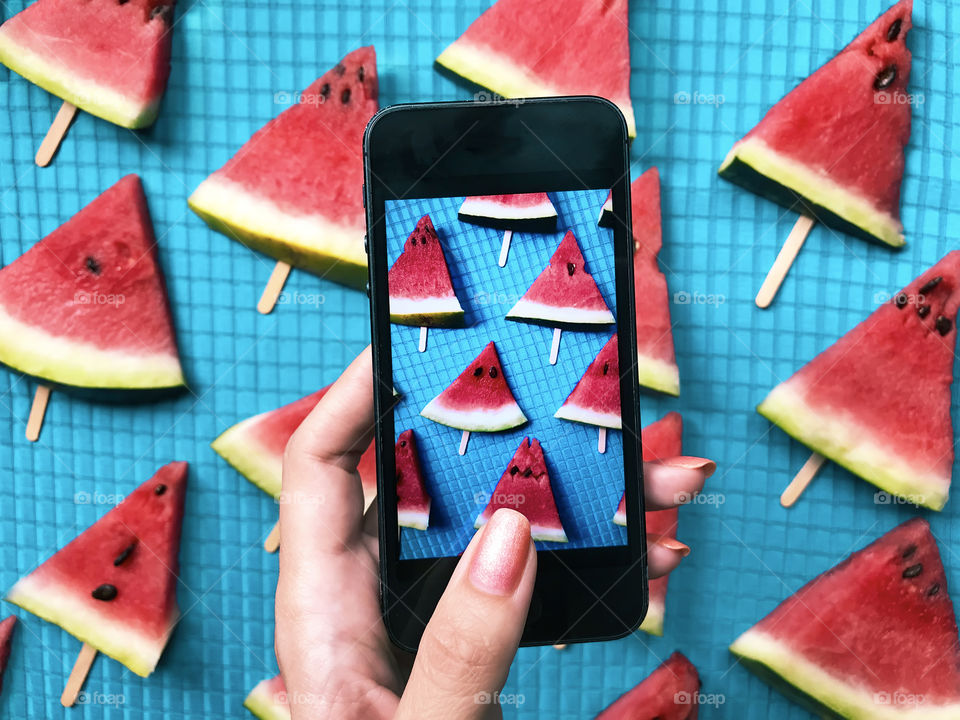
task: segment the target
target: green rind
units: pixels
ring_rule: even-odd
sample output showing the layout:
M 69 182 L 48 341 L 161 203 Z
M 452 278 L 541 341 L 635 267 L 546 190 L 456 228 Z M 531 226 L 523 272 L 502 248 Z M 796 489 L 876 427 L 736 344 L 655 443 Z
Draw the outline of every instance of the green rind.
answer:
M 640 386 L 679 398 L 680 391 L 679 370 L 676 364 L 670 364 L 663 361 L 638 354 L 638 377 Z
M 244 701 L 243 706 L 261 720 L 290 720 L 291 716 L 289 708 L 278 704 L 265 697 L 254 689 L 247 697 Z
M 443 406 L 434 399 L 421 410 L 421 416 L 438 423 L 452 428 L 474 432 L 499 432 L 517 427 L 527 422 L 527 417 L 515 402 L 511 405 L 506 405 L 496 410 L 458 411 Z M 490 418 L 496 416 L 500 419 L 487 422 L 466 422 L 468 413 L 473 413 Z
M 211 448 L 216 452 L 249 481 L 274 498 L 279 498 L 282 491 L 282 476 L 278 471 L 277 462 L 270 462 L 268 458 L 269 454 L 258 444 L 255 437 L 249 430 L 258 416 L 254 416 L 229 428 L 211 443 Z
M 664 606 L 651 603 L 648 608 L 647 614 L 638 629 L 642 631 L 654 636 L 663 637 L 665 610 Z
M 465 312 L 460 312 L 421 314 L 423 313 L 403 314 L 390 314 L 390 323 L 408 326 L 446 328 L 463 327 L 465 323 Z

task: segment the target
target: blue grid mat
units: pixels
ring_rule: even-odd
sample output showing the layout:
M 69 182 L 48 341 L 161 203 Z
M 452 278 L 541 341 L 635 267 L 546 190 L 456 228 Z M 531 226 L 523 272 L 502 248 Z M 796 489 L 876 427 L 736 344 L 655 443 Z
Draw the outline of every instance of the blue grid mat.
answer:
M 127 492 L 173 457 L 193 464 L 183 540 L 181 604 L 185 613 L 155 676 L 142 681 L 113 661 L 97 660 L 87 687 L 124 702 L 60 710 L 57 699 L 80 643 L 51 625 L 23 613 L 0 703 L 4 717 L 237 718 L 247 689 L 274 671 L 272 605 L 277 564 L 258 545 L 276 517 L 276 506 L 218 459 L 206 444 L 228 425 L 329 383 L 367 342 L 366 298 L 297 271 L 291 278 L 287 305 L 265 318 L 252 309 L 273 262 L 209 230 L 186 207 L 187 194 L 279 109 L 274 96 L 299 91 L 351 49 L 370 42 L 377 46 L 383 102 L 469 98 L 474 90 L 434 71 L 432 60 L 491 0 L 378 0 L 357 4 L 273 2 L 227 3 L 185 0 L 178 9 L 171 83 L 156 127 L 136 135 L 81 113 L 51 169 L 37 170 L 31 159 L 60 102 L 0 67 L 0 262 L 9 262 L 128 171 L 144 177 L 193 392 L 158 405 L 108 407 L 57 394 L 40 445 L 29 446 L 22 435 L 33 387 L 12 372 L 0 371 L 0 585 L 4 589 L 107 510 L 83 498 Z M 705 707 L 701 717 L 798 720 L 812 717 L 733 663 L 725 645 L 806 580 L 915 512 L 907 507 L 875 504 L 873 487 L 829 465 L 793 511 L 781 510 L 776 497 L 808 453 L 752 411 L 767 390 L 863 318 L 885 296 L 958 245 L 960 153 L 957 86 L 960 17 L 946 0 L 917 3 L 910 45 L 915 55 L 910 91 L 918 95 L 903 194 L 908 246 L 899 253 L 816 227 L 771 311 L 759 312 L 751 300 L 794 220 L 778 207 L 717 179 L 716 168 L 729 149 L 784 92 L 831 56 L 891 2 L 827 0 L 635 0 L 631 5 L 632 90 L 639 133 L 632 149 L 635 176 L 652 164 L 662 171 L 665 248 L 661 258 L 675 301 L 672 309 L 682 385 L 681 399 L 646 398 L 642 409 L 647 423 L 674 408 L 684 413 L 686 451 L 716 458 L 721 468 L 708 484 L 704 502 L 681 511 L 679 534 L 694 550 L 671 580 L 664 639 L 637 635 L 611 644 L 521 650 L 506 689 L 523 703 L 505 708 L 509 717 L 586 718 L 644 676 L 676 647 L 700 667 L 705 691 L 723 695 L 723 706 Z M 960 582 L 957 499 L 931 518 L 951 582 Z M 21 10 L 28 0 L 3 0 L 0 18 Z

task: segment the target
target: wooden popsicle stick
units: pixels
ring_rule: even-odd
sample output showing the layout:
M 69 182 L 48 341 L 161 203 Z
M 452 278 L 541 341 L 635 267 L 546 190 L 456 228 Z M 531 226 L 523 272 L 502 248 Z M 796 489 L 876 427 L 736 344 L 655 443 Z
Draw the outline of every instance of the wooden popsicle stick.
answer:
M 65 100 L 60 107 L 37 152 L 35 158 L 36 164 L 41 167 L 46 167 L 50 164 L 69 128 L 77 112 L 77 107 Z
M 273 527 L 264 542 L 264 549 L 270 553 L 275 553 L 279 549 L 280 543 L 280 524 L 279 520 Z
M 607 432 L 607 428 L 603 427 L 600 427 L 598 437 L 598 454 L 605 454 L 606 448 Z
M 824 463 L 826 458 L 814 451 L 782 494 L 780 500 L 782 506 L 787 508 L 792 507 L 811 482 Z
M 556 365 L 558 357 L 561 336 L 562 330 L 559 328 L 555 328 L 554 331 L 550 354 L 550 365 Z
M 30 412 L 28 418 L 26 429 L 26 438 L 32 442 L 36 442 L 39 438 L 51 392 L 51 387 L 44 385 L 38 385 L 36 389 Z
M 462 456 L 466 453 L 470 435 L 470 431 L 464 430 L 462 433 L 459 448 L 458 454 Z
M 262 314 L 269 314 L 274 308 L 284 287 L 291 270 L 291 266 L 285 262 L 281 261 L 277 261 L 266 286 L 257 305 L 257 310 Z
M 511 242 L 513 233 L 511 229 L 504 232 L 503 240 L 498 262 L 499 267 L 505 267 L 507 260 Z
M 769 271 L 756 297 L 756 305 L 761 308 L 769 307 L 776 295 L 816 221 L 809 216 L 801 215 L 798 219 L 781 249 L 773 265 Z
M 422 353 L 426 351 L 427 345 L 428 331 L 428 327 L 425 326 L 420 328 L 420 332 L 418 350 Z
M 83 643 L 60 699 L 61 705 L 65 707 L 72 707 L 75 703 L 95 659 L 98 651 L 87 643 Z
M 567 648 L 569 646 L 566 644 L 554 644 L 552 647 L 556 650 L 563 650 Z

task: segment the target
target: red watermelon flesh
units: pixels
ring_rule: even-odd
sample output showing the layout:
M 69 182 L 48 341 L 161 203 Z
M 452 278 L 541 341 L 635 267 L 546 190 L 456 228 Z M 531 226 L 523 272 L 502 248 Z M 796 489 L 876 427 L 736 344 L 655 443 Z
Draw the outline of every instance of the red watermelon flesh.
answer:
M 594 278 L 586 271 L 584 258 L 573 232 L 568 231 L 551 258 L 548 265 L 540 274 L 528 290 L 507 314 L 507 319 L 554 326 L 599 325 L 614 324 L 614 318 L 603 298 Z
M 397 499 L 399 526 L 422 530 L 427 530 L 431 504 L 431 499 L 427 491 L 417 451 L 416 442 L 413 431 L 408 429 L 399 435 L 395 448 L 397 484 Z
M 365 219 L 360 189 L 363 183 L 362 136 L 367 123 L 378 108 L 378 79 L 374 47 L 356 49 L 299 95 L 293 95 L 294 104 L 253 135 L 232 159 L 200 185 L 190 198 L 190 206 L 213 228 L 238 239 L 249 247 L 334 280 L 362 288 L 366 280 Z
M 402 252 L 389 270 L 388 279 L 390 302 L 390 318 L 393 323 L 425 327 L 440 327 L 462 326 L 464 322 L 464 311 L 455 293 L 442 245 L 429 215 L 424 215 L 406 241 Z
M 170 54 L 175 0 L 97 0 L 85 2 L 74 0 L 38 0 L 0 26 L 0 62 L 39 86 L 88 112 L 125 127 L 136 128 L 148 126 L 155 120 L 170 70 Z
M 960 251 L 953 251 L 785 382 L 775 388 L 759 406 L 758 411 L 800 441 L 886 491 L 918 504 L 940 511 L 947 502 L 952 471 L 954 438 L 950 412 L 956 337 L 955 321 L 960 303 Z
M 908 717 L 941 718 L 960 717 L 960 647 L 955 616 L 937 546 L 925 519 L 916 518 L 904 523 L 803 587 L 733 643 L 730 650 L 761 676 L 786 684 L 793 693 L 818 710 L 825 708 L 841 717 L 871 719 Z
M 261 720 L 290 720 L 291 716 L 286 688 L 281 675 L 261 681 L 248 695 L 244 702 L 244 707 Z
M 421 415 L 435 422 L 462 430 L 488 432 L 500 431 L 519 426 L 528 420 L 516 401 L 507 383 L 495 344 L 491 341 L 483 350 L 448 387 L 423 408 Z
M 720 169 L 721 175 L 790 208 L 800 199 L 821 222 L 869 239 L 876 239 L 894 246 L 904 245 L 903 228 L 900 218 L 900 194 L 904 163 L 904 148 L 910 137 L 912 108 L 907 92 L 912 56 L 905 43 L 912 24 L 912 0 L 901 0 L 837 55 L 775 105 L 755 128 L 736 144 Z
M 693 664 L 680 652 L 675 652 L 643 681 L 625 694 L 597 716 L 596 720 L 696 720 L 698 716 L 699 699 L 701 684 L 698 672 Z
M 17 620 L 16 616 L 9 616 L 0 623 L 0 691 L 2 691 L 2 681 L 9 660 L 11 649 L 13 633 Z
M 171 388 L 184 384 L 163 275 L 158 263 L 155 238 L 142 186 L 137 176 L 129 174 L 0 272 L 0 360 L 18 371 L 62 385 L 109 389 Z
M 187 462 L 174 462 L 163 467 L 150 479 L 84 532 L 32 572 L 17 582 L 6 596 L 7 600 L 57 625 L 144 677 L 153 671 L 179 617 L 176 596 L 179 563 L 178 559 L 187 477 Z
M 483 226 L 506 230 L 546 233 L 555 231 L 557 222 L 557 212 L 546 193 L 526 193 L 519 194 L 480 196 L 467 197 L 459 210 L 458 216 L 461 221 Z
M 532 539 L 540 541 L 567 542 L 567 536 L 562 526 L 553 493 L 543 451 L 537 439 L 524 438 L 497 484 L 486 507 L 476 520 L 475 527 L 479 528 L 486 524 L 497 509 L 508 508 L 523 514 L 530 522 Z
M 475 83 L 506 97 L 533 97 L 567 95 L 595 95 L 607 98 L 616 104 L 623 114 L 631 137 L 636 135 L 634 114 L 630 98 L 630 57 L 627 0 L 568 0 L 561 4 L 544 0 L 499 0 L 479 17 L 468 29 L 437 58 L 437 63 Z
M 560 408 L 553 414 L 556 418 L 616 429 L 621 429 L 620 388 L 620 380 L 617 335 L 614 333 L 588 367 L 584 374 Z

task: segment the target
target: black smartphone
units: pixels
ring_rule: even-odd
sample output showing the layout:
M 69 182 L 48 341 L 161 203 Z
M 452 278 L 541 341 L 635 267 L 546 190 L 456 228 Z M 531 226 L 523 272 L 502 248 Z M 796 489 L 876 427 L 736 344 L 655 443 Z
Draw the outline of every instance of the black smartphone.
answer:
M 388 634 L 399 647 L 414 651 L 460 555 L 476 531 L 498 507 L 510 507 L 529 517 L 538 553 L 536 588 L 523 635 L 523 645 L 613 639 L 636 630 L 646 613 L 647 599 L 630 205 L 628 138 L 623 116 L 612 103 L 592 96 L 512 101 L 398 105 L 383 110 L 371 120 L 364 138 L 365 181 L 375 394 L 382 609 Z

